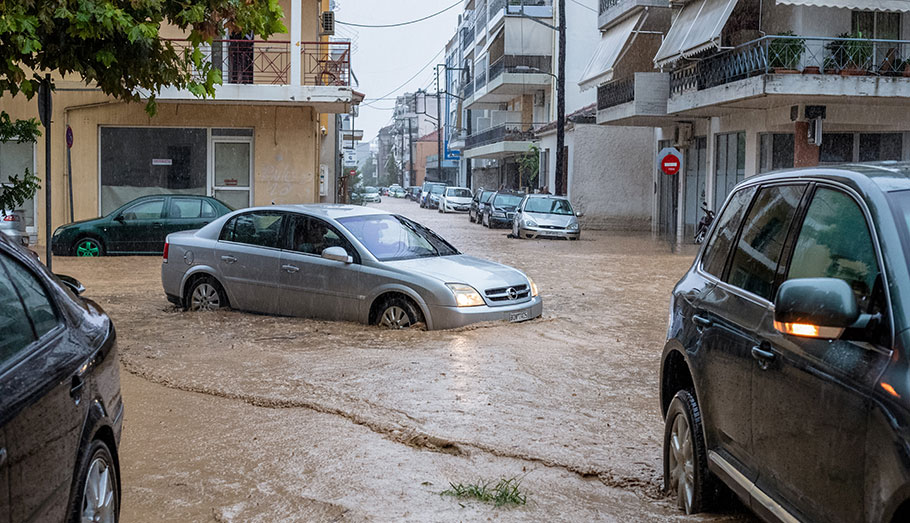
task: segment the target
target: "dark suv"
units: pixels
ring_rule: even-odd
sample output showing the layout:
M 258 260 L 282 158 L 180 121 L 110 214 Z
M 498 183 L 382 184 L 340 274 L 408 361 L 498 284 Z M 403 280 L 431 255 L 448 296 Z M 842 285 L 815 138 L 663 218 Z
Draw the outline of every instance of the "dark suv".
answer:
M 0 514 L 9 521 L 117 521 L 121 493 L 118 454 L 123 415 L 114 327 L 108 317 L 93 301 L 79 299 L 73 292 L 81 292 L 81 285 L 71 278 L 54 276 L 31 255 L 0 235 Z
M 673 290 L 667 341 L 662 357 L 660 385 L 661 409 L 665 417 L 664 464 L 665 487 L 678 496 L 678 505 L 689 514 L 710 509 L 722 482 L 765 520 L 871 522 L 910 521 L 910 232 L 910 163 L 884 163 L 810 169 L 760 176 L 740 184 L 733 190 L 692 267 Z
M 490 228 L 505 227 L 511 227 L 517 207 L 526 193 L 509 191 L 498 191 L 488 200 L 486 205 L 481 209 L 481 219 L 483 225 Z

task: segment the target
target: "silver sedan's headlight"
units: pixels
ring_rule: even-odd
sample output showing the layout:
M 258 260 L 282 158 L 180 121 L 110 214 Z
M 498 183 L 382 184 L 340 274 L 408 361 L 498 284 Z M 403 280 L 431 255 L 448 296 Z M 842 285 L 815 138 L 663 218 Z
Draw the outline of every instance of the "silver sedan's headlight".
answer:
M 529 285 L 531 292 L 531 296 L 534 297 L 538 296 L 539 293 L 538 288 L 533 280 L 529 277 L 528 278 Z
M 453 293 L 458 307 L 472 307 L 486 305 L 480 294 L 471 286 L 464 284 L 457 284 L 451 283 L 446 285 Z
M 575 231 L 579 230 L 579 225 L 576 221 L 576 223 L 572 223 L 568 225 L 567 230 L 571 231 Z

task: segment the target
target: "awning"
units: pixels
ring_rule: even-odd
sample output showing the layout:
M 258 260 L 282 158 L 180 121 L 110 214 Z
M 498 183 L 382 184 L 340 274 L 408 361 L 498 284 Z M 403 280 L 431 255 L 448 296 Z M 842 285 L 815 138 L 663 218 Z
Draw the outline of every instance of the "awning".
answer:
M 582 91 L 596 87 L 600 84 L 612 80 L 614 68 L 625 47 L 641 18 L 643 15 L 634 16 L 610 28 L 603 34 L 592 58 L 585 70 L 578 84 Z
M 736 5 L 737 0 L 695 0 L 686 4 L 678 14 L 655 57 L 654 62 L 659 68 L 675 62 L 683 58 L 688 58 L 713 47 L 719 47 L 719 40 L 722 31 Z
M 887 11 L 910 12 L 910 3 L 906 0 L 776 0 L 777 4 L 818 7 L 841 8 L 871 11 Z

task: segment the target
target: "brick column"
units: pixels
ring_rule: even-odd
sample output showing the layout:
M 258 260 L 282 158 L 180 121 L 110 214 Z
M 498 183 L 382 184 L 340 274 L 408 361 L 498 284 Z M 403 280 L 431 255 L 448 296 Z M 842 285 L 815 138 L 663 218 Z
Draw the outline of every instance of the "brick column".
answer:
M 813 167 L 819 165 L 820 151 L 820 147 L 808 144 L 808 138 L 809 122 L 796 121 L 794 129 L 794 167 Z

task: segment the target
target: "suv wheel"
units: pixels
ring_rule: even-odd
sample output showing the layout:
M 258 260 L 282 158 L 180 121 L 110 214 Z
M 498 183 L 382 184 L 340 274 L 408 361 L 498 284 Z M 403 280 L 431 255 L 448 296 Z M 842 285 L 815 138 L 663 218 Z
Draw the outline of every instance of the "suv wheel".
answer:
M 707 467 L 707 451 L 703 436 L 702 418 L 699 407 L 692 393 L 686 390 L 680 390 L 674 397 L 669 407 L 666 419 L 664 441 L 664 486 L 666 490 L 676 495 L 678 507 L 688 514 L 703 512 L 709 508 L 715 489 L 714 480 Z
M 74 499 L 71 504 L 70 521 L 74 523 L 84 521 L 115 523 L 119 520 L 120 497 L 118 489 L 119 484 L 117 476 L 118 472 L 108 446 L 102 440 L 94 440 L 84 455 L 79 467 Z

